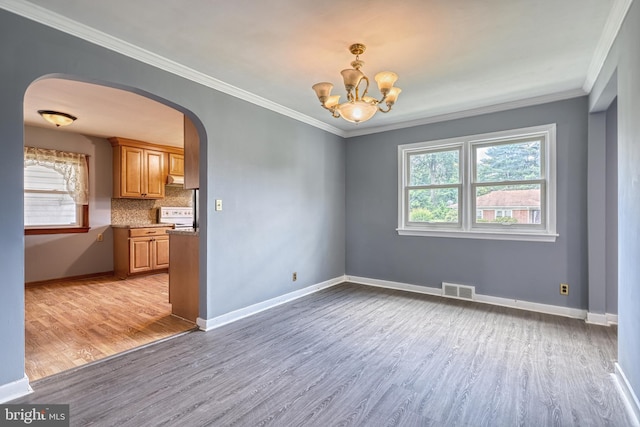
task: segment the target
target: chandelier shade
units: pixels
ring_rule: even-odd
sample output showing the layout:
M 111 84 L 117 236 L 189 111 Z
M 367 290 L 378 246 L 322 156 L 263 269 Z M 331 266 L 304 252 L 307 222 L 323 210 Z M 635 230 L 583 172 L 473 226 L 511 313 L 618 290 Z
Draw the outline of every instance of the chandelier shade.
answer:
M 342 70 L 341 73 L 348 99 L 343 103 L 339 103 L 340 95 L 330 95 L 334 84 L 327 82 L 318 83 L 312 86 L 323 108 L 329 110 L 333 117 L 337 118 L 341 117 L 345 120 L 356 124 L 371 119 L 378 110 L 384 113 L 389 112 L 396 101 L 402 89 L 393 86 L 399 77 L 396 73 L 389 71 L 384 71 L 375 75 L 375 80 L 382 96 L 380 100 L 367 95 L 369 88 L 369 79 L 360 69 L 365 63 L 358 58 L 367 48 L 362 44 L 352 44 L 349 51 L 357 57 L 351 63 L 352 68 Z M 386 109 L 381 108 L 380 104 L 386 104 Z M 362 84 L 364 83 L 364 90 L 360 93 Z
M 350 122 L 357 123 L 366 121 L 372 118 L 379 108 L 375 104 L 371 104 L 365 101 L 356 101 L 354 102 L 347 102 L 339 106 L 338 109 L 340 116 L 344 119 Z

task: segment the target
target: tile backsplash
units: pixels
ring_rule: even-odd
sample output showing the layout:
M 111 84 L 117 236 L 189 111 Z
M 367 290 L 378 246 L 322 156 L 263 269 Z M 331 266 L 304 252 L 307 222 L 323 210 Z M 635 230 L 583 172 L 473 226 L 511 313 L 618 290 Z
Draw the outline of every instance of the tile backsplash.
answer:
M 185 190 L 179 187 L 167 186 L 165 189 L 165 198 L 155 200 L 133 199 L 124 199 L 118 198 L 111 199 L 111 223 L 115 225 L 144 224 L 153 224 L 157 223 L 157 212 L 159 207 L 169 206 L 176 207 L 188 207 L 192 205 L 193 199 L 193 190 Z

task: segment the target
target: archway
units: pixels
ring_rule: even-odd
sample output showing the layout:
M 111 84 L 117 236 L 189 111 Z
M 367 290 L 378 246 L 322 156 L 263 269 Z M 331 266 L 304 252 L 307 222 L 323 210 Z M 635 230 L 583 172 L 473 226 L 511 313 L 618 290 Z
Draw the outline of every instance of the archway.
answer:
M 106 138 L 115 136 L 167 145 L 183 139 L 184 116 L 199 123 L 191 113 L 169 102 L 133 88 L 126 88 L 103 82 L 86 82 L 71 77 L 55 75 L 41 78 L 32 83 L 25 93 L 25 145 L 45 141 L 44 148 L 71 151 L 83 151 L 90 156 L 90 197 L 88 206 L 90 230 L 84 233 L 60 233 L 36 234 L 25 237 L 25 282 L 52 288 L 52 283 L 84 280 L 84 285 L 116 288 L 113 284 L 98 279 L 113 270 L 113 235 L 111 225 L 115 222 L 111 191 L 112 175 L 111 147 Z M 101 324 L 100 319 L 105 317 L 104 310 L 98 307 L 87 308 L 87 294 L 82 304 L 63 301 L 57 312 L 53 309 L 56 296 L 55 291 L 46 298 L 36 297 L 50 302 L 48 317 L 51 323 L 46 329 L 53 329 L 56 333 L 40 336 L 40 342 L 74 334 L 86 343 L 93 336 L 102 334 L 109 339 L 120 336 L 131 345 L 106 345 L 99 349 L 96 345 L 59 345 L 55 351 L 69 351 L 71 356 L 57 359 L 57 366 L 72 367 L 67 362 L 75 365 L 93 361 L 194 327 L 171 328 L 166 325 L 173 319 L 151 319 L 146 322 L 127 325 L 128 334 L 107 323 Z M 177 205 L 193 200 L 193 190 L 181 190 L 171 187 L 171 201 L 127 200 L 118 202 L 118 221 L 139 221 L 146 216 L 153 221 L 158 206 Z M 50 109 L 70 112 L 79 118 L 74 124 L 66 129 L 49 127 L 36 113 L 41 109 Z M 31 380 L 53 373 L 45 370 L 37 374 L 29 362 L 30 351 L 36 348 L 28 342 L 34 338 L 28 328 L 38 331 L 45 325 L 41 317 L 26 323 L 26 371 Z M 71 313 L 76 308 L 89 312 L 88 325 L 75 325 Z M 33 305 L 26 290 L 25 315 L 29 319 L 28 307 Z M 121 295 L 122 305 L 134 297 Z M 202 126 L 195 126 L 200 140 L 202 140 Z M 150 315 L 151 309 L 137 307 L 145 315 Z M 140 217 L 133 215 L 133 210 L 143 211 Z M 100 293 L 96 293 L 93 298 L 101 299 Z M 142 287 L 151 286 L 149 279 Z M 61 306 L 69 312 L 61 314 Z M 62 321 L 55 324 L 55 315 Z M 156 332 L 164 328 L 165 335 Z

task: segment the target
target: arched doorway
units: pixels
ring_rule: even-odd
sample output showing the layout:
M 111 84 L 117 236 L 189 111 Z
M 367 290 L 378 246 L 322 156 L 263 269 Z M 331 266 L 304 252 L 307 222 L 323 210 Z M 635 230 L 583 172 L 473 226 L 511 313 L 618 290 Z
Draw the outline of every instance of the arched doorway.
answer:
M 166 146 L 184 148 L 184 114 L 172 105 L 144 96 L 129 88 L 119 88 L 54 76 L 37 80 L 29 86 L 24 97 L 25 145 L 64 152 L 79 152 L 88 155 L 90 196 L 88 202 L 89 231 L 81 233 L 59 232 L 31 233 L 25 237 L 25 281 L 28 285 L 25 292 L 25 362 L 27 376 L 33 380 L 193 329 L 196 325 L 171 316 L 171 308 L 167 300 L 168 276 L 166 272 L 134 276 L 124 281 L 109 276 L 114 264 L 114 243 L 112 225 L 156 223 L 156 213 L 160 206 L 189 206 L 193 200 L 193 191 L 169 186 L 162 200 L 112 199 L 113 176 L 112 149 L 107 138 L 120 137 Z M 43 121 L 36 111 L 44 109 L 66 112 L 77 117 L 76 122 L 65 128 L 57 128 Z

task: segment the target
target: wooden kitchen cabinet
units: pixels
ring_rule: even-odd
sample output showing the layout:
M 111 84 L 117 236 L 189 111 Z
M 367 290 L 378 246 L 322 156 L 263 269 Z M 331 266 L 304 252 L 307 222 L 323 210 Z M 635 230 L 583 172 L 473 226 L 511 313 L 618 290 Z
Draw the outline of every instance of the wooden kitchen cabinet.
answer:
M 161 199 L 165 197 L 165 186 L 168 174 L 184 175 L 184 153 L 183 149 L 138 141 L 117 137 L 109 139 L 113 148 L 113 198 Z M 172 173 L 178 170 L 182 173 Z
M 116 276 L 120 278 L 125 278 L 131 275 L 141 273 L 155 272 L 168 269 L 169 265 L 169 236 L 165 233 L 173 227 L 124 228 L 114 228 L 114 271 Z
M 172 314 L 195 323 L 199 315 L 199 235 L 196 233 L 174 232 L 169 234 L 171 243 L 170 251 L 171 265 L 169 269 L 169 301 L 172 306 Z
M 184 124 L 184 166 L 184 189 L 197 189 L 200 187 L 199 182 L 199 151 L 200 139 L 196 128 L 192 121 L 185 115 L 183 120 Z
M 169 169 L 168 174 L 171 175 L 184 176 L 185 171 L 184 168 L 184 155 L 175 153 L 169 153 L 168 157 L 169 161 Z
M 137 273 L 168 268 L 169 264 L 169 241 L 168 237 L 140 237 L 129 239 L 130 266 L 129 273 Z

